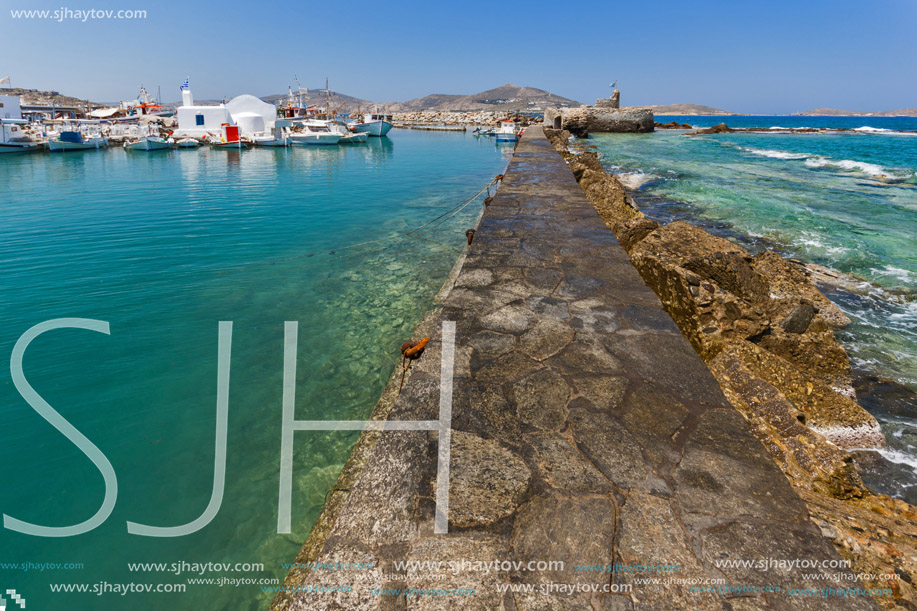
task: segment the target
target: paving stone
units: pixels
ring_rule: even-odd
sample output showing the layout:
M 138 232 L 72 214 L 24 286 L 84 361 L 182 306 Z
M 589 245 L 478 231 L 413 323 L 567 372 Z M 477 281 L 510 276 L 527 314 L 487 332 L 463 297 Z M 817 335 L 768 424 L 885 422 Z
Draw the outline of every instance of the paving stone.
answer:
M 597 408 L 608 410 L 617 410 L 622 403 L 628 387 L 628 379 L 622 376 L 615 376 L 606 375 L 602 376 L 582 376 L 574 378 L 576 389 Z
M 613 539 L 616 521 L 616 509 L 613 500 L 607 496 L 593 496 L 572 498 L 542 495 L 533 499 L 521 509 L 515 521 L 512 538 L 512 549 L 516 558 L 524 562 L 543 560 L 564 562 L 564 569 L 552 571 L 523 571 L 516 574 L 516 578 L 527 583 L 602 583 L 607 581 L 607 575 L 600 573 L 581 573 L 574 570 L 575 564 L 600 565 L 611 564 L 613 560 Z
M 485 330 L 475 334 L 469 338 L 469 342 L 481 357 L 485 359 L 490 359 L 504 354 L 510 351 L 515 347 L 516 339 L 513 335 L 499 333 L 494 331 Z
M 514 303 L 505 306 L 493 312 L 482 317 L 480 323 L 482 327 L 500 332 L 513 333 L 521 333 L 528 329 L 530 325 L 536 317 L 532 311 L 520 303 Z
M 841 560 L 827 539 L 815 535 L 808 529 L 795 528 L 785 524 L 767 524 L 736 521 L 712 528 L 703 533 L 703 558 L 710 563 L 721 559 L 806 561 L 810 562 L 828 559 Z M 789 603 L 788 608 L 809 610 L 854 609 L 876 609 L 870 597 L 856 596 L 842 598 L 838 596 L 794 596 L 788 601 L 786 591 L 791 588 L 804 589 L 833 588 L 838 589 L 857 587 L 857 581 L 842 579 L 826 579 L 815 582 L 803 578 L 803 573 L 850 574 L 848 569 L 814 569 L 810 571 L 777 563 L 763 570 L 752 567 L 733 567 L 721 569 L 730 585 L 767 586 L 780 586 L 783 591 L 778 594 L 765 594 L 764 598 L 773 606 Z
M 474 595 L 411 597 L 406 598 L 406 609 L 422 609 L 426 611 L 500 609 L 504 595 L 497 591 L 498 584 L 509 583 L 509 572 L 474 570 L 476 563 L 492 563 L 506 560 L 505 550 L 495 538 L 471 533 L 451 533 L 447 535 L 431 535 L 414 543 L 404 560 L 417 563 L 438 563 L 448 568 L 437 573 L 427 570 L 408 575 L 407 587 L 430 591 L 463 589 L 474 591 Z
M 559 374 L 552 370 L 544 368 L 533 372 L 518 382 L 513 387 L 513 397 L 516 404 L 516 413 L 520 420 L 527 425 L 544 430 L 558 430 L 564 426 L 566 414 L 565 407 L 573 391 L 565 380 Z
M 581 409 L 571 409 L 569 419 L 572 432 L 578 448 L 613 482 L 621 488 L 630 488 L 642 485 L 651 474 L 638 442 L 623 426 L 616 425 L 615 421 L 604 415 Z
M 526 441 L 534 451 L 535 464 L 541 478 L 551 487 L 566 492 L 584 492 L 609 491 L 613 488 L 607 478 L 580 452 L 561 436 L 549 433 L 539 433 L 526 436 Z
M 605 349 L 600 343 L 587 341 L 586 338 L 581 339 L 578 337 L 559 353 L 547 360 L 548 365 L 558 368 L 571 375 L 581 375 L 585 373 L 603 373 L 608 374 L 621 372 L 622 368 L 619 360 Z
M 558 320 L 551 318 L 540 318 L 533 326 L 520 337 L 520 348 L 527 354 L 535 360 L 542 361 L 557 353 L 573 340 L 575 332 L 571 327 Z
M 719 597 L 714 594 L 690 592 L 688 585 L 652 585 L 638 582 L 634 579 L 657 578 L 702 579 L 706 577 L 719 577 L 719 574 L 708 574 L 703 565 L 693 554 L 687 535 L 680 526 L 678 518 L 670 501 L 639 491 L 629 493 L 620 511 L 620 532 L 617 550 L 622 565 L 661 565 L 678 566 L 678 571 L 668 571 L 633 573 L 621 573 L 622 582 L 634 585 L 630 595 L 638 607 L 645 605 L 650 608 L 720 609 Z
M 532 311 L 540 315 L 560 320 L 567 319 L 570 317 L 568 306 L 566 301 L 559 298 L 547 296 L 530 296 L 525 302 Z
M 494 441 L 461 431 L 453 431 L 451 453 L 449 523 L 460 528 L 490 524 L 507 517 L 515 511 L 529 485 L 531 474 L 524 461 L 511 451 Z

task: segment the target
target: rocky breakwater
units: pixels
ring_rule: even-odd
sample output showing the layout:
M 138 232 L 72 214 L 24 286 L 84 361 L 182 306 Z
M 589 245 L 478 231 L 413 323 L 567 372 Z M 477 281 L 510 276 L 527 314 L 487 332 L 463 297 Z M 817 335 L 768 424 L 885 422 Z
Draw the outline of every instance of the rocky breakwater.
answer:
M 642 108 L 627 108 L 623 109 L 595 106 L 584 106 L 586 107 L 560 109 L 550 108 L 545 111 L 544 125 L 571 132 L 575 136 L 584 137 L 589 133 L 607 132 L 616 133 L 645 133 L 654 131 L 654 115 L 651 110 Z
M 501 112 L 489 111 L 467 112 L 421 111 L 416 112 L 394 113 L 391 119 L 396 126 L 409 125 L 471 125 L 494 126 L 505 120 L 513 120 L 517 125 L 525 126 L 542 122 L 542 117 L 534 117 L 514 112 Z
M 732 405 L 748 420 L 753 431 L 806 503 L 812 519 L 857 572 L 874 576 L 860 579 L 867 588 L 890 588 L 893 594 L 874 597 L 882 608 L 917 609 L 917 508 L 902 501 L 872 492 L 860 479 L 847 448 L 884 446 L 884 438 L 874 417 L 856 403 L 851 381 L 849 358 L 832 331 L 850 323 L 846 316 L 816 288 L 806 269 L 768 250 L 755 255 L 735 244 L 682 221 L 662 225 L 643 216 L 618 178 L 605 172 L 595 152 L 570 151 L 568 132 L 545 130 L 557 150 L 565 157 L 579 184 L 609 228 L 613 230 L 646 283 L 657 293 L 663 305 L 712 372 Z

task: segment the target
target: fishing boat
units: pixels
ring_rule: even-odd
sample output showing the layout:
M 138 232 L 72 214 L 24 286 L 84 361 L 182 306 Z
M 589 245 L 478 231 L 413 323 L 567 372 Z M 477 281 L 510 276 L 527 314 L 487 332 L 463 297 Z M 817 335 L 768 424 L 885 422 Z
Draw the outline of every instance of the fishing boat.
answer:
M 330 120 L 324 122 L 332 132 L 340 134 L 341 138 L 338 144 L 355 144 L 367 142 L 368 134 L 366 133 L 358 133 L 351 131 L 350 127 L 342 120 L 337 118 Z
M 517 133 L 515 123 L 510 120 L 504 120 L 494 132 L 495 137 L 497 142 L 516 142 L 519 138 L 519 134 Z
M 29 122 L 22 119 L 0 119 L 0 154 L 7 153 L 17 153 L 32 152 L 42 149 L 42 143 L 31 141 L 25 134 L 22 127 Z
M 125 143 L 125 147 L 131 150 L 146 151 L 166 150 L 171 149 L 174 143 L 174 139 L 164 139 L 158 136 L 148 136 L 137 140 Z
M 122 101 L 119 108 L 127 115 L 136 117 L 149 115 L 163 117 L 170 117 L 174 115 L 174 111 L 165 108 L 150 95 L 141 84 L 139 91 L 138 98 L 130 101 Z
M 248 143 L 241 140 L 233 141 L 229 142 L 216 139 L 211 139 L 208 143 L 212 148 L 228 150 L 242 150 L 248 148 Z
M 342 136 L 339 142 L 341 144 L 356 144 L 363 143 L 367 142 L 368 136 L 370 134 L 364 133 L 349 133 Z
M 338 144 L 342 137 L 342 134 L 332 131 L 325 121 L 313 120 L 307 120 L 305 121 L 295 121 L 295 130 L 290 133 L 289 138 L 292 145 L 304 146 L 305 145 L 333 145 Z
M 251 141 L 254 146 L 261 147 L 283 147 L 290 146 L 290 139 L 285 133 L 283 125 L 277 125 L 277 123 L 282 123 L 280 119 L 275 124 L 275 126 L 272 131 L 268 133 L 257 133 L 251 136 Z
M 379 137 L 386 136 L 393 126 L 393 124 L 387 120 L 386 115 L 374 112 L 368 113 L 362 115 L 361 119 L 349 125 L 353 131 L 357 133 L 366 133 L 371 136 Z
M 60 132 L 56 138 L 49 139 L 48 143 L 48 147 L 51 152 L 79 151 L 106 148 L 109 143 L 108 138 L 103 136 L 97 132 L 85 134 L 81 131 L 69 130 L 65 130 Z
M 198 148 L 201 144 L 199 140 L 192 138 L 184 138 L 176 141 L 176 147 L 179 148 L 194 149 Z
M 209 137 L 208 143 L 212 148 L 228 150 L 240 150 L 248 148 L 248 143 L 244 141 L 240 138 L 239 129 L 238 125 L 231 125 L 224 122 L 221 126 L 221 134 L 219 137 L 213 136 Z

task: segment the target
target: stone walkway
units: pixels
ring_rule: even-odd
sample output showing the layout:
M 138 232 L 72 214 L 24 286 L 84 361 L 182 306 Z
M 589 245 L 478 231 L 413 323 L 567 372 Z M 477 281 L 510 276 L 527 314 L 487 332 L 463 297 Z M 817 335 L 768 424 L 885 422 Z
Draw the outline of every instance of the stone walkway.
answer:
M 787 588 L 857 587 L 858 581 L 803 581 L 801 569 L 787 567 L 786 562 L 838 560 L 839 556 L 808 519 L 805 507 L 737 412 L 728 404 L 710 373 L 642 280 L 539 128 L 530 128 L 520 144 L 442 308 L 429 315 L 417 333 L 433 337 L 396 402 L 375 416 L 396 420 L 436 420 L 439 416 L 441 321 L 456 321 L 449 535 L 433 534 L 438 434 L 421 431 L 373 433 L 351 461 L 327 511 L 297 561 L 372 563 L 372 569 L 292 571 L 286 586 L 350 588 L 351 592 L 298 592 L 278 596 L 274 609 L 734 609 L 875 609 L 869 597 L 789 596 Z M 730 592 L 693 592 L 676 580 L 708 579 L 735 588 Z M 615 565 L 677 565 L 677 570 L 638 573 L 603 569 Z M 785 561 L 768 569 L 717 566 L 718 561 Z M 407 575 L 392 564 L 398 561 L 441 562 L 441 567 L 422 565 Z M 564 569 L 527 570 L 525 564 L 531 561 L 564 562 Z M 510 570 L 472 570 L 492 561 L 522 562 Z M 576 570 L 578 565 L 596 566 L 601 570 Z M 650 577 L 669 584 L 640 583 Z M 474 589 L 474 595 L 460 595 L 460 588 Z M 598 591 L 564 592 L 571 587 Z

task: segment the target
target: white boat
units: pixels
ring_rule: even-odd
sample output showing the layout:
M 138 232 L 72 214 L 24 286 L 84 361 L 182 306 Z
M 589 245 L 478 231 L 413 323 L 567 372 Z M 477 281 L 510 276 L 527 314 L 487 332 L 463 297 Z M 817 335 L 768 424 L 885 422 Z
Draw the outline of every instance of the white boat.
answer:
M 519 134 L 517 133 L 515 123 L 509 120 L 506 120 L 501 122 L 500 126 L 493 132 L 497 142 L 516 142 L 519 138 Z
M 292 145 L 335 145 L 341 140 L 342 134 L 332 131 L 325 121 L 309 120 L 307 121 L 293 121 L 300 131 L 293 131 L 289 134 L 289 138 Z
M 22 119 L 0 119 L 0 154 L 7 153 L 18 153 L 38 151 L 42 148 L 42 143 L 31 141 L 25 134 L 22 127 L 29 122 Z
M 217 139 L 211 139 L 208 143 L 212 148 L 228 150 L 242 150 L 248 148 L 248 143 L 241 140 L 231 141 L 228 142 Z
M 274 129 L 269 133 L 257 133 L 251 136 L 251 141 L 254 146 L 263 147 L 285 147 L 290 145 L 290 139 L 284 132 L 283 127 L 279 127 L 275 125 Z
M 349 133 L 341 137 L 340 144 L 351 144 L 366 143 L 369 134 L 364 132 L 365 133 Z
M 339 119 L 325 121 L 325 122 L 331 131 L 341 135 L 340 144 L 355 144 L 367 142 L 368 134 L 366 133 L 358 133 L 351 131 L 348 125 L 343 121 Z
M 386 135 L 394 125 L 386 120 L 386 115 L 378 113 L 367 113 L 362 116 L 361 120 L 351 124 L 351 129 L 357 133 L 366 133 L 371 136 L 381 137 Z
M 148 136 L 135 141 L 126 143 L 124 147 L 133 150 L 145 151 L 166 150 L 171 149 L 174 142 L 171 138 L 166 139 L 156 136 Z
M 99 134 L 85 135 L 77 131 L 61 131 L 57 138 L 49 139 L 48 144 L 49 151 L 55 152 L 78 151 L 105 148 L 109 144 L 108 139 Z
M 193 149 L 198 148 L 201 144 L 199 140 L 192 138 L 186 138 L 176 141 L 176 147 L 181 148 L 186 148 Z

